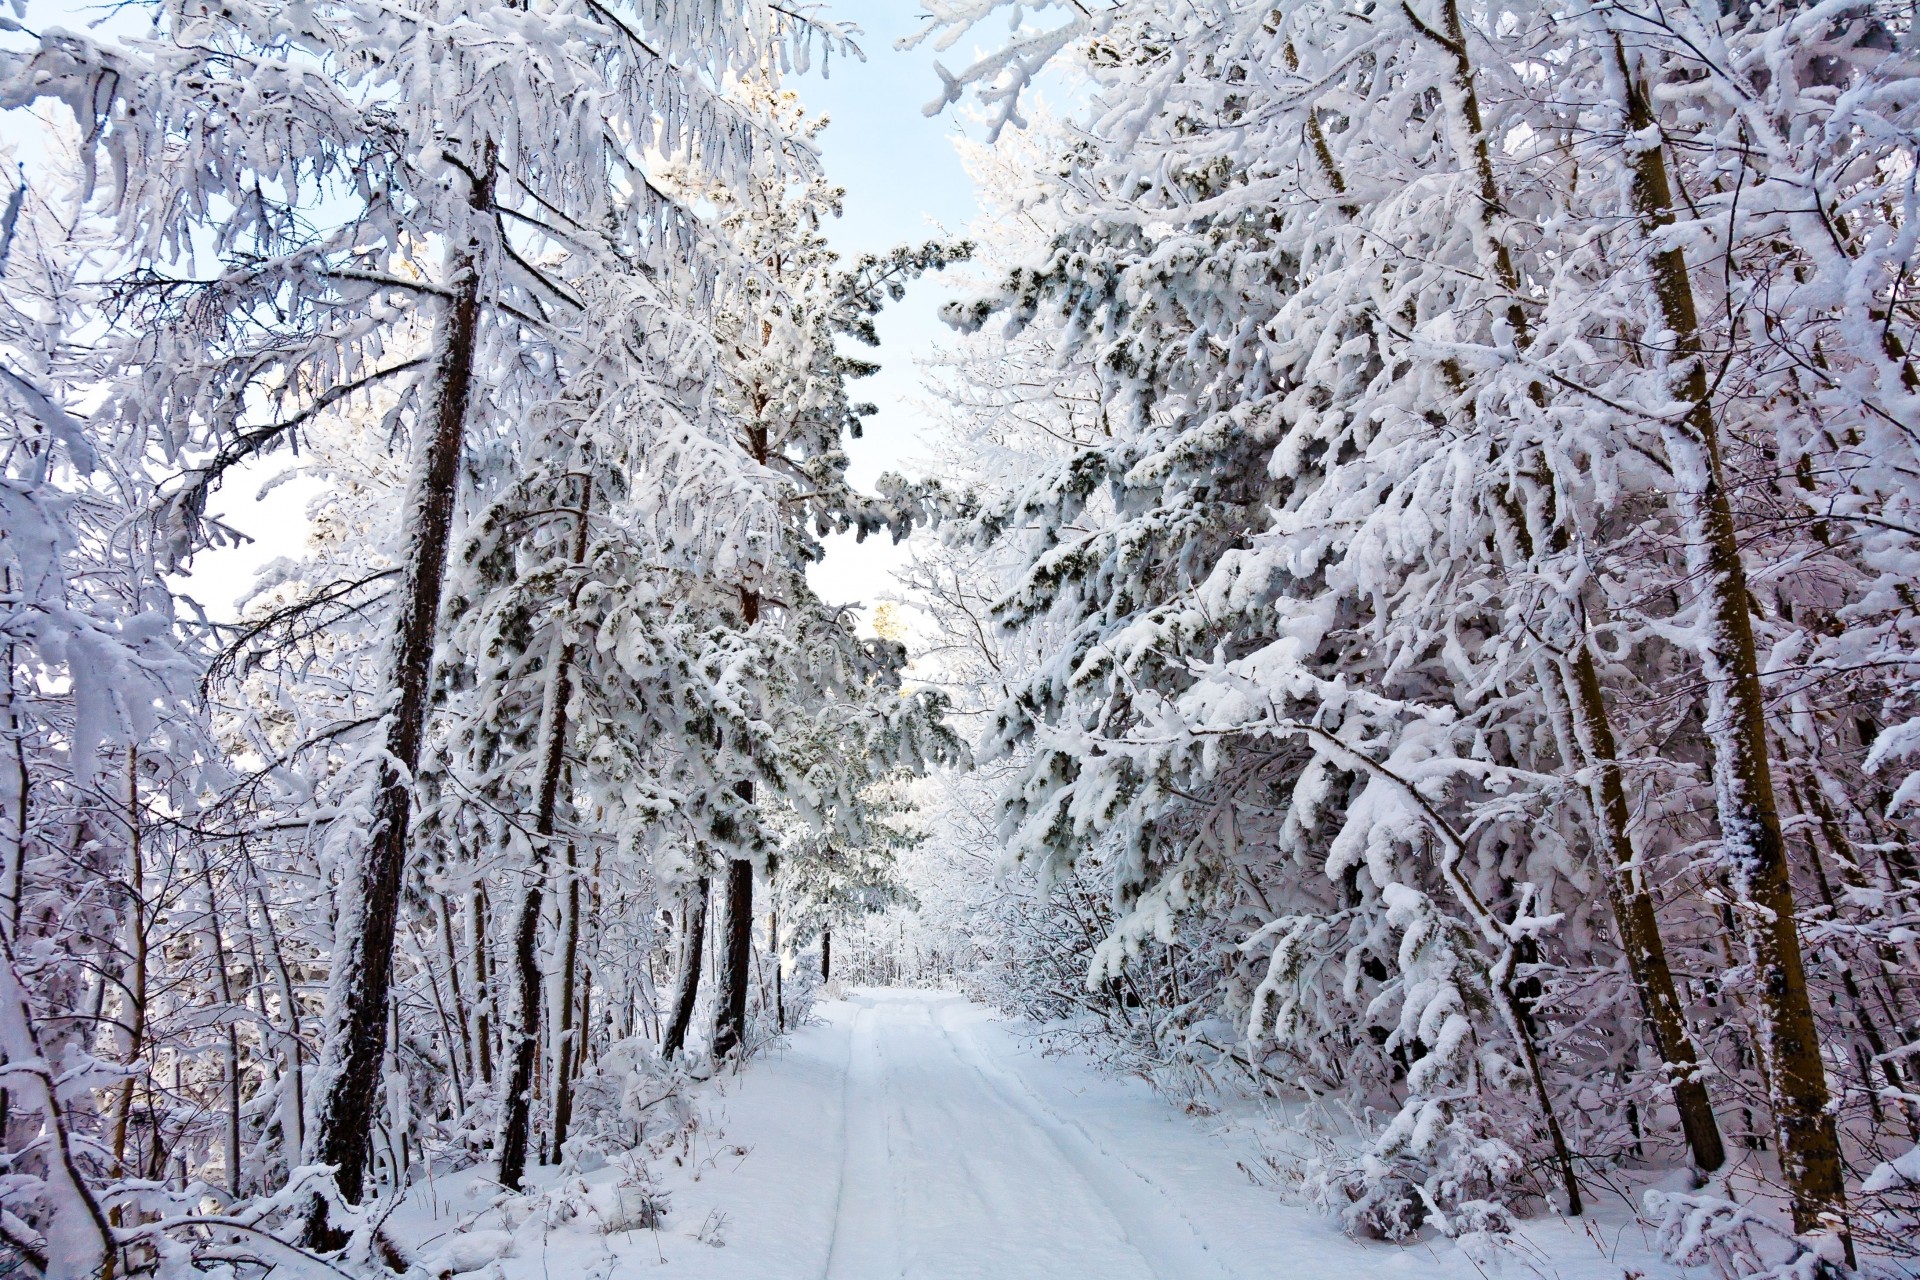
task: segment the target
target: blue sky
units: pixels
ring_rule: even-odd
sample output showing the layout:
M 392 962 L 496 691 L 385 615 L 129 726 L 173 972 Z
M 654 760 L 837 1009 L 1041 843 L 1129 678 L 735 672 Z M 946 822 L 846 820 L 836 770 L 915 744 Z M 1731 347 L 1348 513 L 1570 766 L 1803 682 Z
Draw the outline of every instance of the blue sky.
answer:
M 894 43 L 917 28 L 918 0 L 840 0 L 829 7 L 834 17 L 859 24 L 865 61 L 834 59 L 824 80 L 817 72 L 790 82 L 810 109 L 831 117 L 821 145 L 827 174 L 846 190 L 844 215 L 828 234 L 846 257 L 940 234 L 963 235 L 976 209 L 971 183 L 951 142 L 960 128 L 951 111 L 930 119 L 922 110 L 941 90 L 930 46 L 900 53 Z M 864 439 L 850 444 L 853 480 L 866 486 L 888 468 L 913 474 L 924 422 L 913 402 L 919 398 L 917 360 L 949 332 L 936 316 L 940 304 L 953 295 L 953 284 L 937 277 L 920 281 L 879 319 L 881 373 L 859 385 L 859 394 L 880 407 Z M 883 541 L 857 544 L 847 537 L 831 544 L 827 561 L 811 574 L 815 589 L 834 602 L 872 603 L 893 587 L 890 572 L 906 552 Z

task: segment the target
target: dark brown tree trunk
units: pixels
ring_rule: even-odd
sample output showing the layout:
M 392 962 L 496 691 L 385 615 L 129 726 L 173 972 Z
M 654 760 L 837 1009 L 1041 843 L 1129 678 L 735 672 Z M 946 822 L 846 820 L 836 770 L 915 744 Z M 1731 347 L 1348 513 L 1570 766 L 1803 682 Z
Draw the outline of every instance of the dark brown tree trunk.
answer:
M 450 304 L 443 320 L 442 356 L 430 438 L 408 510 L 413 540 L 401 597 L 403 604 L 388 677 L 395 696 L 375 788 L 370 838 L 361 860 L 346 869 L 336 935 L 343 943 L 334 957 L 333 1006 L 327 1029 L 327 1052 L 335 1065 L 316 1111 L 313 1160 L 333 1167 L 336 1186 L 349 1204 L 363 1199 L 375 1109 L 384 1094 L 379 1082 L 387 1045 L 388 1006 L 402 877 L 408 846 L 412 785 L 423 737 L 442 586 L 459 480 L 459 464 L 474 379 L 481 308 L 482 230 L 492 202 L 493 158 L 490 146 L 469 192 L 469 239 L 454 258 Z M 338 1248 L 344 1235 L 329 1224 L 325 1200 L 315 1197 L 306 1216 L 305 1239 L 316 1248 Z
M 783 989 L 782 956 L 775 879 L 777 872 L 777 860 L 770 855 L 768 861 L 769 921 L 769 949 L 771 954 L 773 977 L 772 987 L 777 1031 L 785 1033 L 785 1018 Z
M 720 954 L 719 997 L 713 1040 L 713 1057 L 718 1060 L 737 1050 L 745 1040 L 749 970 L 751 965 L 751 938 L 753 903 L 753 865 L 746 859 L 732 859 L 727 867 L 725 933 Z M 752 800 L 753 782 L 743 781 L 735 787 L 744 798 Z
M 489 1085 L 493 1082 L 493 1019 L 488 1015 L 492 1002 L 493 967 L 489 964 L 489 904 L 484 888 L 476 887 L 470 901 L 470 920 L 472 944 L 471 958 L 475 988 L 474 1001 L 474 1033 L 476 1068 L 479 1079 Z
M 520 1190 L 530 1143 L 532 1096 L 539 1039 L 542 977 L 538 964 L 537 937 L 547 874 L 547 852 L 555 830 L 560 783 L 564 770 L 574 647 L 570 641 L 555 639 L 555 666 L 543 715 L 542 756 L 531 861 L 515 931 L 514 976 L 518 1019 L 509 1053 L 500 1153 L 499 1182 L 510 1190 Z M 590 481 L 584 486 L 577 517 L 571 562 L 578 566 L 585 558 L 592 491 Z M 569 624 L 564 613 L 554 624 L 563 629 Z
M 558 1029 L 555 1071 L 553 1128 L 549 1159 L 551 1163 L 559 1163 L 570 1123 L 572 1103 L 572 1081 L 580 1054 L 577 1046 L 585 1028 L 574 1026 L 576 974 L 579 934 L 579 880 L 575 845 L 569 841 L 566 860 L 567 889 L 562 921 L 562 944 L 559 1004 L 560 1025 Z
M 1664 430 L 1672 464 L 1684 481 L 1678 500 L 1693 543 L 1692 567 L 1706 595 L 1708 638 L 1699 651 L 1710 692 L 1710 729 L 1715 749 L 1715 786 L 1723 849 L 1732 868 L 1728 880 L 1740 900 L 1739 920 L 1759 984 L 1769 1057 L 1769 1086 L 1783 1169 L 1797 1231 L 1831 1230 L 1839 1235 L 1850 1265 L 1853 1259 L 1840 1152 L 1815 1017 L 1809 996 L 1785 846 L 1769 761 L 1766 713 L 1738 530 L 1731 508 L 1690 277 L 1682 250 L 1672 246 L 1652 253 L 1655 300 L 1674 342 L 1675 392 L 1688 407 L 1686 419 Z M 1676 221 L 1663 144 L 1636 148 L 1632 200 L 1650 240 Z M 1628 126 L 1637 136 L 1656 136 L 1657 122 L 1645 87 L 1635 80 L 1622 44 L 1615 38 L 1620 69 L 1629 89 Z
M 672 1059 L 683 1050 L 694 1012 L 700 979 L 710 892 L 710 880 L 703 876 L 696 881 L 683 908 L 678 965 L 672 1015 L 662 1042 L 662 1057 Z
M 724 944 L 719 957 L 720 1000 L 716 1012 L 712 1052 L 716 1061 L 735 1051 L 745 1040 L 748 982 L 751 953 L 753 870 L 750 860 L 734 859 L 728 864 Z M 760 597 L 753 591 L 741 592 L 743 619 L 749 629 L 759 621 Z M 755 458 L 764 464 L 766 457 L 765 432 L 757 429 L 751 436 Z M 754 799 L 754 782 L 745 778 L 735 784 L 735 792 L 750 805 Z
M 1570 659 L 1574 727 L 1586 764 L 1594 770 L 1593 801 L 1601 835 L 1616 869 L 1609 877 L 1610 901 L 1631 975 L 1672 1092 L 1695 1165 L 1709 1172 L 1725 1164 L 1724 1148 L 1699 1071 L 1699 1063 L 1672 980 L 1651 898 L 1638 876 L 1628 832 L 1628 813 L 1614 740 L 1597 671 L 1583 638 Z M 1472 166 L 1480 185 L 1480 211 L 1493 275 L 1510 296 L 1505 315 L 1521 348 L 1531 345 L 1530 320 L 1520 300 L 1524 293 L 1518 269 L 1494 219 L 1504 206 L 1481 113 L 1466 36 L 1456 0 L 1445 0 L 1442 33 L 1424 25 L 1410 5 L 1404 11 L 1422 35 L 1450 55 L 1469 150 L 1461 159 Z M 1526 538 L 1525 519 L 1515 511 L 1512 522 L 1517 535 Z M 1545 405 L 1546 389 L 1536 384 L 1531 391 L 1536 403 Z
M 820 954 L 821 982 L 824 987 L 831 980 L 832 936 L 830 928 L 824 928 L 821 935 Z

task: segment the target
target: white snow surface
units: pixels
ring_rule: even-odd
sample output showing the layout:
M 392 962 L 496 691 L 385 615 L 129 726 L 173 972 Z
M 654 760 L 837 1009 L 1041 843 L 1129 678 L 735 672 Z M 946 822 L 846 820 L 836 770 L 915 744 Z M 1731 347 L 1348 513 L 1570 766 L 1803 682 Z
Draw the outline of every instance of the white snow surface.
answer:
M 418 1188 L 388 1222 L 388 1230 L 441 1274 L 481 1274 L 500 1280 L 615 1280 L 627 1277 L 777 1280 L 1076 1280 L 1242 1280 L 1299 1277 L 1468 1280 L 1503 1274 L 1585 1280 L 1674 1274 L 1646 1252 L 1643 1232 L 1619 1219 L 1607 1224 L 1529 1222 L 1512 1245 L 1478 1264 L 1447 1239 L 1388 1245 L 1349 1240 L 1327 1219 L 1248 1175 L 1256 1147 L 1242 1123 L 1190 1116 L 1138 1081 L 1118 1079 L 1073 1056 L 1044 1055 L 1035 1039 L 960 996 L 938 991 L 869 989 L 818 1006 L 820 1018 L 709 1088 L 692 1142 L 650 1162 L 669 1209 L 659 1229 L 606 1230 L 635 1162 L 623 1160 L 586 1175 L 535 1170 L 539 1196 L 489 1205 L 497 1190 L 472 1172 Z

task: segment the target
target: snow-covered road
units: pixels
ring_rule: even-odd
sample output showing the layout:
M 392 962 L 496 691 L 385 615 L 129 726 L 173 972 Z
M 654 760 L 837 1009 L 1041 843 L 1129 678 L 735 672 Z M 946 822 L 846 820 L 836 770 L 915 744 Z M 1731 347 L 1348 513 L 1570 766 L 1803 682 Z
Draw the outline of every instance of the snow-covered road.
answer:
M 984 1022 L 956 997 L 920 992 L 877 992 L 852 1001 L 850 1061 L 846 1075 L 843 1156 L 826 1280 L 877 1280 L 881 1277 L 1006 1277 L 1081 1274 L 1113 1280 L 1152 1280 L 1157 1276 L 1226 1276 L 1188 1221 L 1159 1188 L 1053 1110 L 978 1038 Z
M 510 1256 L 497 1264 L 503 1280 L 986 1280 L 1236 1280 L 1338 1277 L 1342 1280 L 1478 1280 L 1479 1271 L 1446 1241 L 1395 1247 L 1350 1242 L 1321 1215 L 1287 1203 L 1279 1188 L 1254 1181 L 1250 1139 L 1215 1135 L 1216 1123 L 1185 1114 L 1138 1082 L 1113 1079 L 1083 1062 L 1048 1055 L 980 1007 L 940 991 L 867 990 L 820 1007 L 821 1018 L 755 1059 L 741 1075 L 719 1081 L 687 1149 L 652 1165 L 671 1208 L 660 1230 L 606 1229 L 626 1170 L 613 1166 L 577 1180 L 546 1175 L 554 1203 L 588 1207 L 501 1224 L 497 1212 L 475 1216 L 486 1185 L 469 1179 L 436 1190 L 432 1213 L 414 1196 L 399 1220 L 427 1254 L 446 1250 L 475 1258 L 511 1238 Z M 1548 1222 L 1531 1227 L 1529 1250 L 1561 1277 L 1620 1277 L 1625 1260 L 1571 1224 Z M 470 1246 L 444 1231 L 470 1222 Z

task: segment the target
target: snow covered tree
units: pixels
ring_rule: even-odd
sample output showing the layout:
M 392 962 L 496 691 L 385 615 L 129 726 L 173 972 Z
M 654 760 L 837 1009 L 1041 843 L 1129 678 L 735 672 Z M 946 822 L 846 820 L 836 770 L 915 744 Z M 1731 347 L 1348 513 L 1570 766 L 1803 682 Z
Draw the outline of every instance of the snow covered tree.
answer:
M 785 7 L 434 4 L 403 8 L 157 5 L 147 30 L 10 29 L 0 100 L 9 111 L 60 102 L 79 127 L 65 249 L 15 203 L 5 226 L 35 228 L 34 277 L 9 276 L 8 408 L 20 429 L 21 501 L 44 515 L 106 485 L 19 568 L 48 590 L 120 594 L 87 654 L 105 690 L 57 671 L 85 646 L 14 629 L 15 740 L 49 755 L 18 770 L 14 867 L 32 869 L 32 800 L 75 788 L 79 856 L 96 857 L 103 822 L 120 832 L 133 868 L 81 936 L 110 945 L 92 996 L 119 1010 L 118 1061 L 97 1088 L 116 1168 L 75 1165 L 67 1188 L 22 1189 L 21 1248 L 74 1274 L 145 1264 L 162 1240 L 131 1207 L 96 1213 L 103 1180 L 220 1171 L 227 1197 L 265 1196 L 233 1230 L 172 1215 L 204 1245 L 298 1213 L 306 1242 L 370 1264 L 399 1250 L 355 1204 L 404 1182 L 429 1141 L 472 1159 L 497 1121 L 507 1182 L 530 1155 L 560 1158 L 589 1055 L 640 1033 L 637 991 L 607 971 L 652 963 L 652 933 L 598 924 L 601 896 L 643 919 L 685 868 L 761 858 L 776 828 L 856 833 L 874 779 L 951 754 L 937 696 L 899 692 L 897 647 L 870 642 L 805 590 L 804 566 L 828 531 L 904 529 L 920 512 L 910 492 L 863 499 L 845 485 L 841 435 L 858 423 L 842 382 L 865 366 L 834 353 L 906 279 L 949 256 L 937 245 L 831 272 L 812 208 L 758 229 L 695 210 L 708 191 L 825 192 L 792 109 L 741 91 L 847 45 L 841 28 Z M 163 574 L 232 536 L 206 513 L 215 486 L 300 448 L 328 490 L 316 505 L 314 554 L 270 570 L 240 623 L 201 626 L 214 649 L 186 659 Z M 18 691 L 34 685 L 75 706 L 64 729 L 32 726 Z M 14 1010 L 29 1037 L 85 992 L 31 994 Z M 132 1132 L 133 1095 L 166 1077 L 179 1105 Z M 125 752 L 127 788 L 78 804 L 114 750 Z M 744 426 L 743 369 L 758 358 L 759 411 L 782 415 Z M 59 1129 L 84 1068 L 59 1100 L 13 1110 Z M 144 995 L 163 966 L 179 1021 Z M 195 941 L 155 957 L 146 942 L 170 927 Z M 87 965 L 69 948 L 47 972 L 68 983 Z
M 857 493 L 846 481 L 845 439 L 861 433 L 861 418 L 873 410 L 851 399 L 850 381 L 877 367 L 844 354 L 836 344 L 841 337 L 874 344 L 873 316 L 913 278 L 967 253 L 967 246 L 933 243 L 863 258 L 845 270 L 826 243 L 822 222 L 838 213 L 841 192 L 818 176 L 799 184 L 770 169 L 746 185 L 689 185 L 689 195 L 715 204 L 717 225 L 761 271 L 723 312 L 718 331 L 726 373 L 723 395 L 738 428 L 742 482 L 753 487 L 769 515 L 722 564 L 722 573 L 736 578 L 740 621 L 791 643 L 828 644 L 841 652 L 804 679 L 817 692 L 794 699 L 797 705 L 830 704 L 875 681 L 890 696 L 904 658 L 896 644 L 856 645 L 841 611 L 813 596 L 804 570 L 822 555 L 820 537 L 848 530 L 863 538 L 886 530 L 897 540 L 925 513 L 924 500 L 893 477 L 883 478 L 879 499 Z M 752 856 L 736 856 L 726 865 L 725 924 L 713 1045 L 717 1056 L 729 1052 L 744 1039 L 753 891 Z M 747 102 L 799 135 L 813 136 L 825 122 L 805 120 L 793 95 L 760 84 L 747 89 Z M 936 725 L 939 699 L 919 694 L 932 717 L 919 720 L 900 762 L 918 768 L 950 751 Z M 848 822 L 860 806 L 860 785 L 834 784 L 825 794 Z M 752 806 L 760 782 L 748 776 L 736 787 L 741 800 Z M 887 742 L 872 743 L 886 758 L 899 750 Z M 802 813 L 820 802 L 802 800 Z
M 943 102 L 977 89 L 995 124 L 1021 123 L 1021 97 L 1048 59 L 1069 53 L 1093 87 L 1077 131 L 1018 177 L 1019 213 L 1050 234 L 957 322 L 1005 327 L 1098 382 L 1097 435 L 1059 433 L 1038 479 L 990 479 L 974 529 L 1026 561 L 997 607 L 1005 625 L 1049 628 L 1039 668 L 1002 703 L 988 745 L 1026 759 L 1004 797 L 1010 848 L 1057 879 L 1088 858 L 1109 869 L 1115 918 L 1090 967 L 1097 987 L 1194 916 L 1221 922 L 1266 970 L 1230 980 L 1218 998 L 1322 1089 L 1399 1103 L 1368 1165 L 1327 1185 L 1352 1222 L 1391 1233 L 1486 1196 L 1521 1167 L 1497 1148 L 1532 1129 L 1530 1186 L 1581 1200 L 1573 1151 L 1642 1143 L 1649 1083 L 1671 1100 L 1694 1165 L 1709 1172 L 1725 1158 L 1707 1083 L 1762 1084 L 1797 1229 L 1845 1245 L 1844 1198 L 1821 1026 L 1799 930 L 1811 865 L 1788 858 L 1781 796 L 1814 796 L 1772 772 L 1780 740 L 1853 795 L 1877 730 L 1840 709 L 1899 694 L 1848 660 L 1794 665 L 1891 601 L 1858 550 L 1881 536 L 1825 520 L 1860 492 L 1854 447 L 1894 416 L 1911 318 L 1888 178 L 1913 135 L 1889 113 L 1913 70 L 1895 55 L 1907 18 L 1869 6 L 1832 14 L 1761 6 L 1726 15 L 1448 3 L 1355 12 L 1334 4 L 1059 10 L 947 82 Z M 1752 957 L 1702 996 L 1681 991 L 1668 940 L 1678 935 L 1694 970 L 1732 931 Z M 1579 1008 L 1618 973 L 1638 996 L 1645 1056 Z M 949 45 L 997 6 L 931 5 L 927 32 Z M 1569 1116 L 1570 1085 L 1599 1073 L 1623 1084 L 1613 1101 Z M 1811 187 L 1843 218 L 1827 225 L 1784 193 Z M 1707 880 L 1688 876 L 1685 849 L 1717 849 Z M 1731 1036 L 1730 1004 L 1759 1011 L 1760 1026 Z M 1702 825 L 1680 796 L 1709 800 L 1718 822 Z M 1749 573 L 1756 544 L 1779 570 Z

